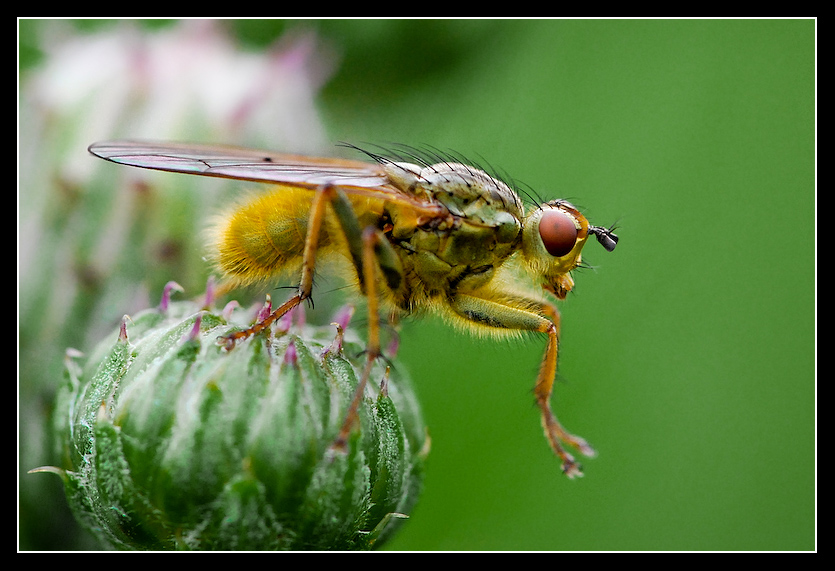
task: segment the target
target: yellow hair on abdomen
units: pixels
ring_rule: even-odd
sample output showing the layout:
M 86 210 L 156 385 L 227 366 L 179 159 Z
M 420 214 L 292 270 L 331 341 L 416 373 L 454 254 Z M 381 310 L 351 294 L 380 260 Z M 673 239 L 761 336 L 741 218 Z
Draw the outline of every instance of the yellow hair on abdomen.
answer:
M 299 270 L 301 266 L 312 200 L 315 193 L 309 190 L 286 186 L 275 186 L 271 190 L 250 195 L 216 218 L 209 232 L 212 261 L 228 283 L 234 286 L 254 284 Z M 329 247 L 331 240 L 327 224 L 323 224 L 319 239 L 319 250 Z

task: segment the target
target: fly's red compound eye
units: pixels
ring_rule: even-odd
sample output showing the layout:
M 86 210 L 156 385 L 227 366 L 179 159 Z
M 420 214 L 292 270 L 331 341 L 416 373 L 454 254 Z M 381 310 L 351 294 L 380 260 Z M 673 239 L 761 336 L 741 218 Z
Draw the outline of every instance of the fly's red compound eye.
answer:
M 539 225 L 539 232 L 544 246 L 548 253 L 556 257 L 561 257 L 567 255 L 574 247 L 576 243 L 578 232 L 573 219 L 566 214 L 558 210 L 549 210 L 542 215 Z

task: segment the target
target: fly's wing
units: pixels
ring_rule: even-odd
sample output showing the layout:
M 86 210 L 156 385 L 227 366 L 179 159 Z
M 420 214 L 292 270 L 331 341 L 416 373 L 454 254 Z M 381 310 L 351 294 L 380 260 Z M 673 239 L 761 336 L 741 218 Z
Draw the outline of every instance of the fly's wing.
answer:
M 329 184 L 340 187 L 346 192 L 417 205 L 416 201 L 391 185 L 384 169 L 378 164 L 344 159 L 311 157 L 262 151 L 240 147 L 144 141 L 123 140 L 93 143 L 88 149 L 91 154 L 114 163 L 162 171 L 267 183 L 280 183 L 313 189 Z

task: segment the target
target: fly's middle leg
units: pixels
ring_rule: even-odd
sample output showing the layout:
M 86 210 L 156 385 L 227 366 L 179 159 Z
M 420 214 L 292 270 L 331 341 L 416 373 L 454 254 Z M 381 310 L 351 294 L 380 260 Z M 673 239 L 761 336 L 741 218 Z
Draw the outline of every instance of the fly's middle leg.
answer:
M 387 266 L 386 261 L 390 254 L 395 254 L 385 236 L 377 228 L 366 228 L 362 233 L 362 244 L 361 267 L 357 268 L 367 301 L 368 321 L 368 339 L 365 353 L 366 359 L 360 378 L 339 432 L 331 447 L 332 450 L 343 452 L 347 449 L 348 440 L 353 429 L 359 421 L 358 411 L 374 364 L 381 354 L 379 310 L 379 283 L 376 275 L 378 268 L 382 270 Z
M 367 300 L 368 322 L 368 341 L 365 364 L 338 436 L 332 445 L 332 449 L 344 452 L 351 431 L 358 421 L 358 410 L 374 363 L 381 354 L 379 311 L 380 288 L 385 287 L 394 292 L 398 292 L 404 284 L 403 268 L 399 257 L 393 246 L 379 229 L 370 226 L 360 231 L 359 222 L 349 202 L 343 193 L 336 191 L 331 203 L 337 219 L 345 235 L 362 290 Z

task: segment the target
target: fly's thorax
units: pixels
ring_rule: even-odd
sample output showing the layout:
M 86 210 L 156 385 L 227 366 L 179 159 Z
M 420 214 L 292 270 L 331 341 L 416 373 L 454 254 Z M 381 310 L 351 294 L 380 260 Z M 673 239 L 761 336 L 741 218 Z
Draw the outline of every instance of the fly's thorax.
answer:
M 409 273 L 421 281 L 421 287 L 430 291 L 448 293 L 452 290 L 478 289 L 492 279 L 496 269 L 518 249 L 521 239 L 523 213 L 518 195 L 505 183 L 476 168 L 459 163 L 443 163 L 422 167 L 408 163 L 392 163 L 384 164 L 391 183 L 403 191 L 427 201 L 444 206 L 449 216 L 433 218 L 425 224 L 412 225 L 401 223 L 403 217 L 392 214 L 393 228 L 391 235 L 402 250 Z
M 553 201 L 539 206 L 529 214 L 525 221 L 522 244 L 523 257 L 532 275 L 541 276 L 543 287 L 561 299 L 573 288 L 574 283 L 569 272 L 580 265 L 582 249 L 589 235 L 589 222 L 576 208 L 566 201 Z
M 473 291 L 487 284 L 501 265 L 518 249 L 521 237 L 520 231 L 514 231 L 512 241 L 502 234 L 501 228 L 459 217 L 452 217 L 452 224 L 427 225 L 416 227 L 406 240 L 396 242 L 403 253 L 402 258 L 407 269 L 406 274 L 415 278 L 419 283 L 412 284 L 414 289 L 420 288 L 431 295 L 438 294 L 448 295 L 456 292 Z
M 433 230 L 464 234 L 483 234 L 488 242 L 494 241 L 503 244 L 514 244 L 521 233 L 523 212 L 519 197 L 507 184 L 474 167 L 458 163 L 440 163 L 422 168 L 408 163 L 389 163 L 385 168 L 393 184 L 402 190 L 428 201 L 443 205 L 451 216 L 445 219 L 436 220 Z
M 515 233 L 521 229 L 520 221 L 524 213 L 519 196 L 507 184 L 479 169 L 461 163 L 445 162 L 423 167 L 414 164 L 392 162 L 384 166 L 391 183 L 403 191 L 423 199 L 444 205 L 452 215 L 457 216 L 496 227 L 501 227 L 500 232 L 509 241 L 515 240 Z

